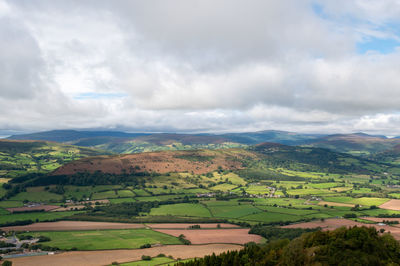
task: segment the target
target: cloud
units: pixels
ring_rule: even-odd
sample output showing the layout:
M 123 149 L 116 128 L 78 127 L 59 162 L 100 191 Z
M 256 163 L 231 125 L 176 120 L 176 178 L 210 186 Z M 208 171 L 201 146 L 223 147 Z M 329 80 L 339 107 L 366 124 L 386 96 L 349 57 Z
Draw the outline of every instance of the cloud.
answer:
M 2 16 L 0 18 L 0 38 L 2 41 L 0 45 L 0 97 L 11 99 L 16 99 L 33 97 L 36 93 L 42 89 L 40 85 L 40 77 L 44 70 L 44 62 L 41 57 L 39 48 L 36 42 L 32 37 L 27 29 L 17 20 Z
M 121 128 L 144 131 L 234 131 L 276 129 L 316 132 L 335 132 L 358 131 L 399 134 L 396 130 L 400 124 L 398 117 L 400 50 L 395 43 L 400 39 L 398 28 L 400 5 L 397 1 L 337 1 L 297 0 L 267 1 L 180 1 L 176 0 L 160 1 L 95 0 L 81 1 L 0 1 L 0 124 L 0 130 L 40 130 L 58 128 Z M 383 53 L 382 40 L 394 40 L 389 50 Z M 360 54 L 360 43 L 365 49 Z

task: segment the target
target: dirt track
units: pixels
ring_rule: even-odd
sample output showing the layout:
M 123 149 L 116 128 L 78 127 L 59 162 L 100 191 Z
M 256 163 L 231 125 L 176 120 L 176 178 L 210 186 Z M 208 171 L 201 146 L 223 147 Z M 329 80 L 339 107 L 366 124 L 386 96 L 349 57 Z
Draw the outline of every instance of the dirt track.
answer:
M 109 265 L 113 262 L 116 261 L 120 263 L 140 260 L 142 255 L 156 256 L 161 253 L 165 254 L 167 256 L 171 255 L 175 258 L 179 258 L 183 259 L 197 257 L 202 257 L 214 253 L 218 254 L 230 250 L 238 250 L 243 247 L 239 245 L 227 244 L 212 244 L 208 245 L 173 245 L 157 247 L 147 249 L 125 250 L 86 251 L 67 252 L 54 255 L 48 255 L 10 259 L 15 266 L 36 266 L 40 265 L 53 266 L 86 266 Z
M 400 200 L 396 199 L 391 199 L 393 200 L 390 200 L 380 205 L 379 208 L 391 210 L 395 210 L 399 211 L 400 209 Z
M 141 224 L 118 223 L 100 222 L 96 222 L 74 221 L 59 221 L 55 222 L 46 222 L 36 223 L 28 225 L 22 226 L 16 226 L 4 227 L 0 229 L 7 231 L 63 231 L 86 230 L 109 229 L 126 229 L 143 228 L 145 227 Z
M 175 236 L 177 237 L 182 234 L 184 235 L 186 239 L 190 240 L 192 244 L 222 243 L 227 243 L 244 244 L 248 242 L 260 242 L 262 238 L 261 236 L 250 234 L 248 234 L 249 229 L 223 229 L 219 230 L 211 229 L 203 229 L 195 230 L 191 229 L 185 230 L 163 229 L 154 229 L 156 231 Z

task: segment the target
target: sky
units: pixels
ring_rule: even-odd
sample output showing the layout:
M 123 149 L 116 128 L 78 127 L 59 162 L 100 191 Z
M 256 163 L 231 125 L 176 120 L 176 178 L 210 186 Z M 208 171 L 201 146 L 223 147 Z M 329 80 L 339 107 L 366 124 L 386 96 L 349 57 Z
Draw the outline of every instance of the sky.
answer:
M 266 130 L 272 129 L 312 133 L 337 133 L 364 132 L 373 134 L 400 135 L 400 0 L 148 0 L 144 1 L 128 0 L 0 0 L 0 135 L 57 129 L 86 129 L 91 128 L 147 132 L 236 132 Z

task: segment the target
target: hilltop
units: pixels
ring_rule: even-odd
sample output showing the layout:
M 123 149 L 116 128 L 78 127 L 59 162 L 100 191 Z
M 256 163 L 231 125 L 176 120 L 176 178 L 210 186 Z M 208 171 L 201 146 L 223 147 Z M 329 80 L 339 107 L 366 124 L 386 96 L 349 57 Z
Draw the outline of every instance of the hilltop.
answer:
M 8 139 L 17 140 L 34 140 L 53 141 L 66 144 L 81 146 L 110 151 L 114 153 L 125 154 L 170 150 L 216 149 L 233 148 L 241 148 L 266 142 L 270 142 L 293 146 L 299 146 L 323 148 L 342 153 L 348 153 L 353 155 L 367 157 L 393 149 L 396 145 L 400 145 L 400 138 L 389 138 L 379 135 L 370 135 L 363 133 L 325 135 L 321 134 L 307 134 L 273 130 L 269 130 L 254 132 L 214 134 L 193 134 L 171 133 L 129 133 L 118 131 L 89 131 L 67 130 L 54 130 L 29 134 L 17 135 L 13 135 Z
M 389 150 L 400 144 L 400 138 L 388 138 L 384 136 L 378 136 L 370 135 L 362 133 L 356 133 L 354 134 L 337 134 L 325 136 L 308 143 L 308 146 L 326 148 L 334 151 L 350 153 L 350 154 L 357 155 L 369 156 L 369 155 Z
M 8 139 L 19 140 L 39 140 L 54 141 L 74 145 L 90 147 L 110 151 L 116 153 L 135 153 L 168 150 L 214 149 L 244 147 L 264 142 L 274 142 L 289 145 L 297 145 L 304 144 L 316 139 L 323 135 L 305 134 L 273 130 L 269 130 L 254 132 L 215 134 L 190 134 L 168 133 L 129 133 L 117 131 L 89 131 L 67 130 L 55 130 L 35 133 L 10 136 Z

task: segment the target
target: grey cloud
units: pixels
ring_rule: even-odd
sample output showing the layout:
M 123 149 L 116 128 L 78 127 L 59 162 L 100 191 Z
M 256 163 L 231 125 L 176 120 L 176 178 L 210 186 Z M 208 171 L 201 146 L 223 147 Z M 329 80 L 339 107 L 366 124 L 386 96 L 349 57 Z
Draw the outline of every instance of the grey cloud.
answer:
M 44 70 L 44 62 L 41 57 L 41 52 L 36 42 L 27 29 L 17 20 L 7 17 L 0 17 L 0 37 L 1 41 L 0 46 L 0 97 L 8 98 L 12 99 L 29 98 L 34 96 L 36 92 L 41 90 L 41 75 Z
M 400 79 L 400 51 L 387 55 L 375 54 L 356 54 L 355 46 L 360 37 L 360 24 L 354 29 L 346 19 L 341 24 L 340 17 L 348 13 L 364 21 L 375 21 L 372 26 L 362 23 L 363 33 L 388 34 L 376 28 L 377 24 L 395 19 L 397 4 L 393 1 L 386 1 L 375 10 L 368 4 L 372 1 L 341 1 L 339 5 L 334 1 L 289 0 L 277 1 L 180 1 L 176 0 L 162 1 L 115 1 L 89 0 L 85 1 L 17 0 L 7 2 L 12 10 L 1 18 L 0 29 L 0 71 L 0 129 L 34 129 L 108 127 L 140 128 L 152 130 L 173 129 L 184 131 L 257 130 L 271 128 L 312 132 L 373 130 L 378 127 L 393 133 L 400 121 L 397 117 Z M 128 95 L 120 98 L 95 97 L 84 99 L 76 97 L 83 93 Z M 314 14 L 312 3 L 320 3 L 334 20 Z M 394 11 L 387 16 L 381 15 L 389 9 Z M 351 11 L 358 6 L 362 11 Z

